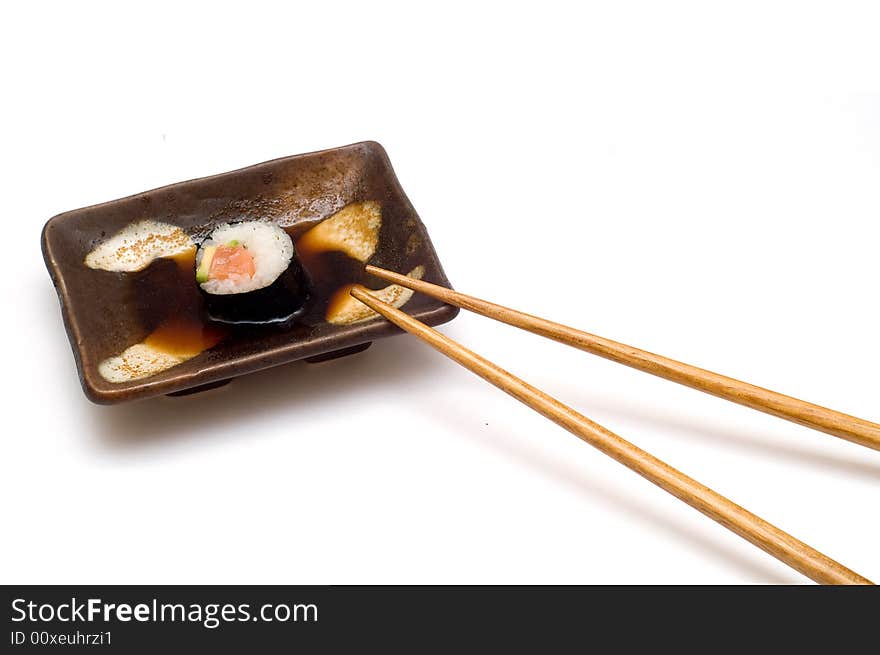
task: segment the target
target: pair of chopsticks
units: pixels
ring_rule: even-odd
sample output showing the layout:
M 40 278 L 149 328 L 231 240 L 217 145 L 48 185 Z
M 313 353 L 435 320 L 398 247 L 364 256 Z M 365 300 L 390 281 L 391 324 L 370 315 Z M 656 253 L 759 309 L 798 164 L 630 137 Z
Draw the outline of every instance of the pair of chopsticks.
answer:
M 874 584 L 865 578 L 700 483 L 446 336 L 375 297 L 365 287 L 354 287 L 351 295 L 402 329 L 418 337 L 439 351 L 617 461 L 804 575 L 821 584 Z M 831 410 L 537 317 L 373 266 L 367 265 L 367 273 L 440 300 L 632 367 L 880 451 L 880 425 Z

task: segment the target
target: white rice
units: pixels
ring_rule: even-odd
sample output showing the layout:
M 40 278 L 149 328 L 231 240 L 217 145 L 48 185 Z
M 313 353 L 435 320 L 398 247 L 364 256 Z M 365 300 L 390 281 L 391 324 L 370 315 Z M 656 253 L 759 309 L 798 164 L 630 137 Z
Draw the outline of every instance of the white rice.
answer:
M 236 240 L 246 247 L 254 259 L 255 274 L 252 278 L 247 276 L 236 276 L 223 280 L 210 280 L 200 285 L 205 292 L 215 295 L 226 295 L 244 293 L 261 289 L 271 285 L 288 267 L 293 256 L 294 248 L 291 238 L 283 229 L 272 223 L 264 222 L 247 222 L 234 224 L 222 224 L 211 233 L 210 237 L 201 244 L 197 256 L 196 267 L 200 264 L 204 248 L 211 245 L 220 246 Z

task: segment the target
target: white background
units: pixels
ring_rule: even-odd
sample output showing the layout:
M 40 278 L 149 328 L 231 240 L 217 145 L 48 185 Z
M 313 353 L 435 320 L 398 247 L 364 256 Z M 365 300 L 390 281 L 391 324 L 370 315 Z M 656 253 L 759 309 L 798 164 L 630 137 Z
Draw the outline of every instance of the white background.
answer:
M 81 393 L 55 294 L 39 253 L 39 229 L 54 213 L 277 157 L 375 138 L 384 145 L 458 289 L 867 418 L 880 419 L 878 271 L 880 208 L 880 22 L 870 3 L 735 3 L 564 5 L 397 4 L 247 3 L 225 5 L 29 4 L 0 18 L 2 67 L 3 311 L 0 580 L 13 583 L 799 583 L 805 579 L 408 336 L 384 340 L 362 355 L 317 366 L 296 364 L 260 373 L 208 394 L 114 407 L 92 406 Z M 880 580 L 880 453 L 727 403 L 475 316 L 462 314 L 443 331 L 869 578 Z

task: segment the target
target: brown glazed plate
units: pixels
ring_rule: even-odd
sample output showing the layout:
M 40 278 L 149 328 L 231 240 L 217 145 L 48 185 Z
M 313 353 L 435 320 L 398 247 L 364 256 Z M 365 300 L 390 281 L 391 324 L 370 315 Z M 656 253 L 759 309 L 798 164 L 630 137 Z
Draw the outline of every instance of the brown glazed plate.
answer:
M 126 273 L 92 269 L 83 263 L 87 254 L 114 234 L 138 221 L 153 220 L 179 227 L 194 238 L 209 233 L 214 225 L 244 220 L 268 220 L 287 230 L 294 239 L 349 205 L 371 201 L 382 209 L 377 246 L 368 263 L 404 273 L 423 266 L 423 280 L 450 286 L 423 225 L 396 178 L 385 150 L 376 142 L 364 142 L 333 149 L 282 158 L 230 172 L 171 185 L 113 201 L 60 214 L 49 220 L 42 231 L 42 246 L 45 262 L 57 292 L 85 395 L 96 403 L 109 404 L 214 386 L 235 377 L 298 360 L 318 361 L 359 351 L 378 338 L 400 334 L 399 330 L 378 316 L 350 324 L 334 324 L 324 320 L 333 287 L 357 282 L 378 290 L 387 284 L 363 273 L 363 264 L 339 252 L 323 253 L 319 269 L 311 272 L 315 287 L 301 315 L 287 323 L 231 327 L 218 343 L 197 355 L 154 375 L 118 382 L 108 381 L 99 368 L 102 362 L 145 340 L 174 310 L 169 297 L 199 293 L 193 276 L 192 286 L 180 285 L 173 272 L 179 264 L 171 259 L 157 259 L 142 271 Z M 405 312 L 433 326 L 451 320 L 459 310 L 417 293 L 404 306 Z

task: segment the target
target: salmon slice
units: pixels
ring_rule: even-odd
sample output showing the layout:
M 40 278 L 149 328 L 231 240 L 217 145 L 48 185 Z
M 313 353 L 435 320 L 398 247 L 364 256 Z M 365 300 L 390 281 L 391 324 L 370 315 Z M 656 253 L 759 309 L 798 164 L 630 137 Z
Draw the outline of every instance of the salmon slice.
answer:
M 209 277 L 211 279 L 224 280 L 237 277 L 245 277 L 252 278 L 255 273 L 255 265 L 253 255 L 243 246 L 236 246 L 222 245 L 217 247 L 211 262 Z

